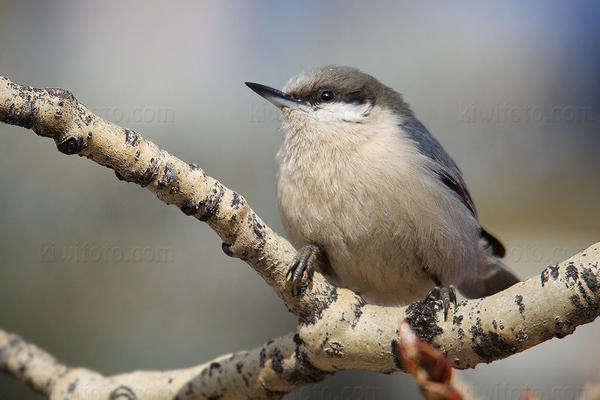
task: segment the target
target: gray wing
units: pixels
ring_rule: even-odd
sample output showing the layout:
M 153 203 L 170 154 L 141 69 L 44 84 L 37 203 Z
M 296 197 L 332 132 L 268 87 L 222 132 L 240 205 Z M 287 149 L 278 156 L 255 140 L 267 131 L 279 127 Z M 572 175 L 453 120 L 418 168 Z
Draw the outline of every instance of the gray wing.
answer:
M 477 212 L 473 201 L 467 188 L 463 178 L 462 173 L 454 161 L 445 151 L 439 142 L 432 136 L 421 122 L 410 112 L 404 115 L 403 121 L 400 125 L 403 130 L 417 145 L 420 152 L 434 161 L 440 167 L 432 172 L 437 174 L 441 182 L 443 183 L 455 193 L 477 220 Z M 481 229 L 481 237 L 488 242 L 492 249 L 495 256 L 502 257 L 505 255 L 505 249 L 499 240 L 482 228 Z
M 417 145 L 420 152 L 424 155 L 435 161 L 439 165 L 439 169 L 434 171 L 440 178 L 440 180 L 457 194 L 463 203 L 471 212 L 477 218 L 476 209 L 465 183 L 460 170 L 451 157 L 445 151 L 441 145 L 428 131 L 421 122 L 414 117 L 411 112 L 411 115 L 407 115 L 400 126 Z

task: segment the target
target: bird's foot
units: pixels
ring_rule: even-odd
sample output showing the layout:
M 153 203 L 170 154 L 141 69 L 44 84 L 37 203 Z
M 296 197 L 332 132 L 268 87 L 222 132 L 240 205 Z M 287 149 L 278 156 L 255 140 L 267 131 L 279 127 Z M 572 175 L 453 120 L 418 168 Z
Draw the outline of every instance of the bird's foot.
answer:
M 318 245 L 312 244 L 307 244 L 298 250 L 294 259 L 288 268 L 287 275 L 287 280 L 291 282 L 291 291 L 293 296 L 296 296 L 302 293 L 310 282 L 312 278 L 315 269 L 319 266 L 320 258 L 324 257 L 324 252 Z
M 444 313 L 444 320 L 446 321 L 448 316 L 448 312 L 451 302 L 456 309 L 457 303 L 456 290 L 453 285 L 449 285 L 448 287 L 444 286 L 437 286 L 432 289 L 425 298 L 425 302 L 434 301 L 438 301 L 442 302 L 442 306 Z

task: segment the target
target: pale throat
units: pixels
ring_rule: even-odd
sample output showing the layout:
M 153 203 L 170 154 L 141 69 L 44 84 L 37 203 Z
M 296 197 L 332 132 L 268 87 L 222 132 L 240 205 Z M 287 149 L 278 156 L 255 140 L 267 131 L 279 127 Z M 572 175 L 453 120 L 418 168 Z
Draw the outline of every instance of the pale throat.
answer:
M 363 103 L 356 103 L 336 102 L 321 104 L 316 110 L 309 113 L 309 116 L 316 119 L 320 122 L 328 122 L 341 121 L 359 123 L 366 121 L 373 106 L 371 102 L 368 101 Z
M 300 110 L 285 114 L 282 128 L 285 132 L 285 139 L 277 155 L 277 159 L 281 167 L 291 174 L 299 170 L 309 169 L 312 173 L 316 173 L 315 169 L 328 168 L 342 168 L 349 162 L 379 161 L 398 158 L 402 153 L 413 153 L 414 147 L 410 141 L 403 141 L 399 126 L 400 119 L 393 111 L 369 104 L 329 103 L 327 108 Z M 351 117 L 355 122 L 350 122 Z

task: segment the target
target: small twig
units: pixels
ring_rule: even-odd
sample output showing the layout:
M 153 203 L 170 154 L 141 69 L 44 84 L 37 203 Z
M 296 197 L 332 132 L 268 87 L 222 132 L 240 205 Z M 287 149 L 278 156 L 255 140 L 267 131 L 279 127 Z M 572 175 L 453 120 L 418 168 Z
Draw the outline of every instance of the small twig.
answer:
M 452 379 L 453 375 L 452 363 L 447 360 L 440 350 L 436 349 L 428 343 L 417 337 L 409 323 L 404 320 L 400 323 L 399 330 L 399 342 L 397 347 L 397 351 L 401 359 L 402 364 L 407 372 L 413 375 L 424 397 L 429 400 L 462 400 L 463 396 L 458 389 L 454 387 Z

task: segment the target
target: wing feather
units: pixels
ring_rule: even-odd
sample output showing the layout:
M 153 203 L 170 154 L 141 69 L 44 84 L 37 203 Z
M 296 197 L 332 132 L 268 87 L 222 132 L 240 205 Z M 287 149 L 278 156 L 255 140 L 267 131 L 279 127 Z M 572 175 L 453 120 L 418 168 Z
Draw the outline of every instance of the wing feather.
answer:
M 454 161 L 446 152 L 438 141 L 434 138 L 420 121 L 409 110 L 404 116 L 403 120 L 400 125 L 403 131 L 407 134 L 409 138 L 415 142 L 420 152 L 435 162 L 436 168 L 433 172 L 438 176 L 441 182 L 455 193 L 465 206 L 477 220 L 477 211 L 460 170 Z M 481 227 L 481 237 L 488 243 L 492 250 L 493 255 L 500 258 L 504 257 L 506 250 L 500 241 Z

